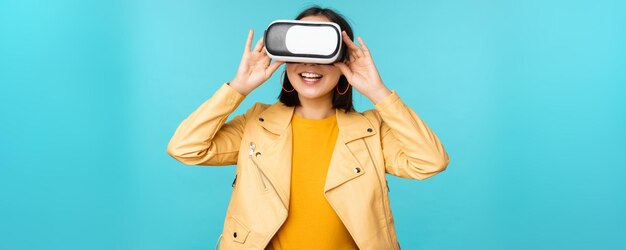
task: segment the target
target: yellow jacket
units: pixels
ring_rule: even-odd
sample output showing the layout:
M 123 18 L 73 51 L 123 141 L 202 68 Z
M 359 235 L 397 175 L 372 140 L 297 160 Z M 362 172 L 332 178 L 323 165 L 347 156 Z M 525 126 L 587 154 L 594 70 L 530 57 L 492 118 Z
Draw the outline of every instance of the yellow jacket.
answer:
M 224 249 L 264 249 L 286 219 L 288 212 L 291 169 L 292 135 L 290 122 L 295 108 L 285 106 L 279 101 L 273 104 L 256 103 L 243 114 L 235 116 L 227 123 L 227 118 L 235 110 L 245 97 L 225 82 L 211 97 L 203 103 L 178 126 L 167 147 L 167 153 L 177 160 L 187 165 L 236 165 L 236 173 L 231 196 L 223 226 L 220 247 Z M 393 216 L 390 210 L 386 173 L 404 178 L 423 180 L 445 170 L 449 162 L 448 155 L 437 137 L 417 115 L 402 101 L 394 90 L 388 97 L 376 104 L 374 109 L 363 112 L 346 112 L 336 109 L 336 115 L 339 131 L 337 142 L 331 159 L 324 189 L 324 195 L 348 230 L 360 249 L 400 249 L 396 234 Z

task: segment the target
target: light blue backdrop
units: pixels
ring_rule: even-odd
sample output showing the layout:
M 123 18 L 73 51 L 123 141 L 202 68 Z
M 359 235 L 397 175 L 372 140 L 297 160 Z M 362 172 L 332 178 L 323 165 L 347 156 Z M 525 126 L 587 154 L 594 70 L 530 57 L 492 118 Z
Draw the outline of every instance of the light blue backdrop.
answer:
M 356 1 L 316 2 L 342 12 L 369 46 L 385 83 L 399 94 L 438 134 L 452 158 L 447 171 L 423 182 L 390 177 L 391 200 L 400 242 L 404 249 L 626 249 L 626 165 L 624 161 L 626 117 L 626 2 L 621 0 L 557 1 L 532 0 L 526 1 Z M 178 124 L 236 72 L 248 29 L 255 28 L 255 42 L 268 23 L 274 19 L 291 18 L 313 2 L 279 1 L 86 1 L 70 0 L 40 1 L 0 1 L 0 249 L 212 249 L 220 232 L 229 197 L 234 167 L 187 167 L 166 155 L 166 145 Z M 275 103 L 279 88 L 277 74 L 246 98 L 234 114 L 240 114 L 256 101 Z M 354 98 L 358 111 L 372 108 L 371 102 L 361 95 Z

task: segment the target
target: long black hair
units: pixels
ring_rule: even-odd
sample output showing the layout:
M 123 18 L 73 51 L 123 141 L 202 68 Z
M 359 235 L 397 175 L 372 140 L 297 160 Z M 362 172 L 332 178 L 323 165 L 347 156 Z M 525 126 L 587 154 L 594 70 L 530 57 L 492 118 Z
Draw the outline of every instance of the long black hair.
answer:
M 298 20 L 308 16 L 313 16 L 320 15 L 324 16 L 333 22 L 339 25 L 341 29 L 345 31 L 351 40 L 353 40 L 353 32 L 351 27 L 342 15 L 332 9 L 326 8 L 322 8 L 316 5 L 315 5 L 302 11 L 295 19 Z M 332 91 L 332 104 L 333 108 L 343 109 L 346 113 L 350 111 L 355 111 L 352 100 L 352 89 L 354 88 L 348 86 L 349 84 L 345 76 L 341 75 L 335 88 L 339 88 L 340 91 L 344 91 L 347 88 L 349 88 L 345 94 L 341 95 L 336 92 L 338 91 Z M 297 91 L 287 92 L 282 87 L 278 99 L 287 106 L 301 106 Z M 349 60 L 349 54 L 345 43 L 341 43 L 343 53 L 340 60 L 342 62 Z M 293 87 L 286 74 L 285 74 L 283 82 L 286 89 L 293 89 Z

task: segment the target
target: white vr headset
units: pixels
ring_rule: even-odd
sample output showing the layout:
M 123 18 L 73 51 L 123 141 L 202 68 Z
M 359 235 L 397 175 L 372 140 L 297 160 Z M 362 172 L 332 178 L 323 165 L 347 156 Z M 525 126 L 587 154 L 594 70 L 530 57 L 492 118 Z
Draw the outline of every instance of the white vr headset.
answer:
M 269 57 L 275 60 L 289 62 L 317 63 L 318 64 L 329 64 L 342 60 L 345 49 L 345 45 L 342 40 L 341 29 L 336 23 L 330 22 L 307 21 L 293 20 L 276 20 L 269 24 L 268 28 L 264 31 L 264 47 Z

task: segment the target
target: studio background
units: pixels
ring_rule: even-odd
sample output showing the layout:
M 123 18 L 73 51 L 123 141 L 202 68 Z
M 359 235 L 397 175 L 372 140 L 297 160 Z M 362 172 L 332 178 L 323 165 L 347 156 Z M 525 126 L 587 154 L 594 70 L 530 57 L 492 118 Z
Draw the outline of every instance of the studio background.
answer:
M 421 116 L 440 138 L 452 160 L 447 170 L 425 181 L 401 179 L 388 175 L 392 208 L 402 249 L 626 249 L 626 166 L 624 162 L 626 117 L 626 2 L 617 0 L 441 1 L 220 1 L 23 0 L 0 2 L 0 249 L 212 249 L 221 231 L 231 189 L 235 167 L 187 167 L 166 154 L 166 146 L 178 124 L 225 82 L 234 78 L 249 27 L 255 29 L 255 42 L 273 19 L 293 19 L 299 12 L 314 3 L 333 8 L 346 16 L 355 31 L 368 45 L 384 82 Z M 249 95 L 232 115 L 241 114 L 255 102 L 275 103 L 280 89 L 278 74 Z M 358 111 L 374 108 L 368 99 L 356 94 L 354 102 Z

